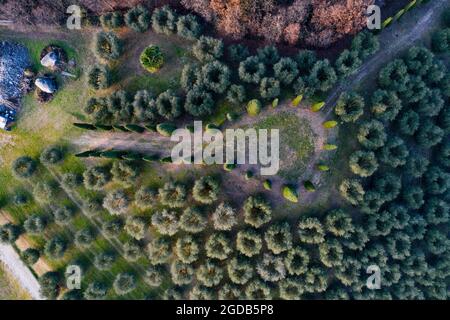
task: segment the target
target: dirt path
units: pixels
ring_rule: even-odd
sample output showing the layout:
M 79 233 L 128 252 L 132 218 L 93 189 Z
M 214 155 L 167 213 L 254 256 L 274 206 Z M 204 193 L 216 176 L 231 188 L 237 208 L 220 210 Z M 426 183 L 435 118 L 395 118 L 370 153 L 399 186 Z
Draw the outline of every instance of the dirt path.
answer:
M 0 244 L 0 261 L 5 265 L 7 269 L 17 280 L 22 288 L 26 290 L 34 300 L 45 300 L 40 293 L 40 286 L 38 282 L 34 276 L 28 268 L 22 261 L 11 245 Z

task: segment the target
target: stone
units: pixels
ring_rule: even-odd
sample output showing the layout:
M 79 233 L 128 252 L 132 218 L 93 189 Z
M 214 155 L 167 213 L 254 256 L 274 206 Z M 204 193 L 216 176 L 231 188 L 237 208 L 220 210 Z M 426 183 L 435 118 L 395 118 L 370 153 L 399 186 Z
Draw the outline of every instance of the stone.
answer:
M 46 93 L 52 94 L 52 93 L 56 92 L 57 88 L 57 84 L 56 83 L 53 79 L 45 77 L 40 77 L 35 80 L 35 85 L 42 91 Z
M 54 68 L 58 63 L 58 56 L 56 52 L 52 51 L 48 53 L 41 59 L 41 64 L 45 67 L 50 68 Z

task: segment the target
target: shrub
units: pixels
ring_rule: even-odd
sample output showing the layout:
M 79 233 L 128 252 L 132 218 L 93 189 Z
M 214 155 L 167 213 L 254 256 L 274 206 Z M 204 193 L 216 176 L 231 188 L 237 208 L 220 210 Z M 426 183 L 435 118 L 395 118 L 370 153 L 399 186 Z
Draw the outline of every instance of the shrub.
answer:
M 206 116 L 212 114 L 215 106 L 214 101 L 211 94 L 198 88 L 194 88 L 187 93 L 185 104 L 185 110 L 192 115 L 196 117 L 201 117 Z
M 228 47 L 228 55 L 229 59 L 233 62 L 240 62 L 244 60 L 251 55 L 248 48 L 242 44 L 236 44 Z
M 247 299 L 250 300 L 270 300 L 272 299 L 270 287 L 265 283 L 259 280 L 254 280 L 248 284 L 245 290 L 245 294 Z
M 226 98 L 231 103 L 235 104 L 239 104 L 244 102 L 246 98 L 246 94 L 244 86 L 240 85 L 236 85 L 234 84 L 229 87 Z
M 159 95 L 156 101 L 156 105 L 159 115 L 169 120 L 171 120 L 180 116 L 182 111 L 182 102 L 180 98 L 171 90 L 167 90 Z
M 171 245 L 169 240 L 165 238 L 152 238 L 147 247 L 147 254 L 151 264 L 156 265 L 167 263 L 171 255 Z
M 170 137 L 174 130 L 175 131 L 177 129 L 175 125 L 171 123 L 167 123 L 167 122 L 165 123 L 161 123 L 156 126 L 156 131 L 163 136 L 168 137 Z
M 78 247 L 85 248 L 89 247 L 95 239 L 95 235 L 93 231 L 88 228 L 86 228 L 79 231 L 75 234 L 75 243 Z
M 187 285 L 191 283 L 193 279 L 194 271 L 193 267 L 189 264 L 186 264 L 176 260 L 172 262 L 170 270 L 172 278 L 172 282 L 177 285 Z
M 205 247 L 206 255 L 210 258 L 216 259 L 223 260 L 227 259 L 233 250 L 231 246 L 231 242 L 229 238 L 223 233 L 214 233 L 206 240 Z
M 380 151 L 379 160 L 386 165 L 390 166 L 394 168 L 404 165 L 409 155 L 409 152 L 407 147 L 402 139 L 397 137 L 391 137 L 384 147 Z
M 123 46 L 122 42 L 114 33 L 110 32 L 99 32 L 96 37 L 95 46 L 96 52 L 100 58 L 108 60 L 117 60 L 121 55 L 123 51 Z
M 435 32 L 432 38 L 432 47 L 434 52 L 441 53 L 448 53 L 450 50 L 450 28 L 446 28 Z
M 198 38 L 202 32 L 202 26 L 200 22 L 198 21 L 197 17 L 191 14 L 186 15 L 182 16 L 179 17 L 176 25 L 177 27 L 177 31 L 178 35 L 184 38 L 192 40 Z
M 284 198 L 291 202 L 296 203 L 300 200 L 299 199 L 298 193 L 295 187 L 291 185 L 284 185 L 282 188 L 282 194 Z
M 177 239 L 175 247 L 175 252 L 178 259 L 184 263 L 190 264 L 194 262 L 198 259 L 200 251 L 200 247 L 197 241 L 190 235 L 186 235 Z
M 124 190 L 120 189 L 119 190 L 115 190 L 108 193 L 104 199 L 103 203 L 103 207 L 108 210 L 111 215 L 121 215 L 127 213 L 130 205 L 130 200 Z
M 259 197 L 249 197 L 245 202 L 243 207 L 244 213 L 244 221 L 248 224 L 256 228 L 258 228 L 267 223 L 271 220 L 272 214 L 272 209 L 269 203 L 265 200 Z
M 22 252 L 21 257 L 22 255 L 22 260 L 28 265 L 33 265 L 38 261 L 40 257 L 40 253 L 39 250 L 32 248 L 28 248 Z
M 210 176 L 204 176 L 195 182 L 193 189 L 193 196 L 195 200 L 203 204 L 210 204 L 217 200 L 219 192 L 220 192 L 220 188 L 219 184 L 217 180 Z
M 153 214 L 151 218 L 151 223 L 157 230 L 160 234 L 172 236 L 177 232 L 180 224 L 178 214 L 175 212 L 164 209 Z
M 288 250 L 292 248 L 292 235 L 290 230 L 290 226 L 288 222 L 284 222 L 282 223 L 274 224 L 270 226 L 265 233 L 264 237 L 268 248 L 270 250 L 275 254 L 279 254 Z
M 51 259 L 61 259 L 64 255 L 67 249 L 67 245 L 66 241 L 61 238 L 57 236 L 55 236 L 46 242 L 44 249 L 45 254 Z
M 358 52 L 360 59 L 363 60 L 378 51 L 380 47 L 378 37 L 370 32 L 364 31 L 359 33 L 355 37 L 352 42 L 352 50 Z
M 183 207 L 186 201 L 187 197 L 187 191 L 185 186 L 181 184 L 172 182 L 166 182 L 163 187 L 158 190 L 159 195 L 161 203 L 172 208 L 178 208 Z
M 341 209 L 336 209 L 329 212 L 325 219 L 325 227 L 328 232 L 337 237 L 341 237 L 348 238 L 354 230 L 354 226 L 353 225 L 351 216 L 347 213 Z
M 144 218 L 139 216 L 131 216 L 127 218 L 125 226 L 125 231 L 132 237 L 137 240 L 141 240 L 144 238 L 146 230 L 147 224 Z
M 306 243 L 313 244 L 318 244 L 323 242 L 325 233 L 323 227 L 318 219 L 310 217 L 308 218 L 304 218 L 300 220 L 298 227 L 298 233 L 301 241 Z
M 148 11 L 145 7 L 139 5 L 135 7 L 130 9 L 125 15 L 125 21 L 126 25 L 132 29 L 137 32 L 144 32 L 148 30 L 150 25 L 150 15 Z
M 274 78 L 268 78 L 266 77 L 261 80 L 260 87 L 260 94 L 262 98 L 267 99 L 272 99 L 280 95 L 280 82 Z
M 96 90 L 104 89 L 108 88 L 111 84 L 111 76 L 110 71 L 108 67 L 104 65 L 93 65 L 90 69 L 88 73 L 88 82 L 89 86 Z
M 343 181 L 339 187 L 340 194 L 348 201 L 353 205 L 357 205 L 363 201 L 364 194 L 365 192 L 359 180 L 354 179 L 350 179 L 350 180 L 347 179 Z
M 56 194 L 56 191 L 53 185 L 47 182 L 39 182 L 34 185 L 33 190 L 33 194 L 36 200 L 43 203 L 51 203 L 54 198 Z
M 129 293 L 135 289 L 137 285 L 137 283 L 136 279 L 134 275 L 130 273 L 119 273 L 116 277 L 114 281 L 113 285 L 115 292 L 119 295 L 124 295 Z
M 18 226 L 14 225 L 11 223 L 7 223 L 1 226 L 0 227 L 0 242 L 3 243 L 13 244 L 18 238 L 20 234 L 20 230 Z
M 257 51 L 258 59 L 267 66 L 272 66 L 276 64 L 280 59 L 280 56 L 276 47 L 274 46 L 266 46 L 262 48 L 259 48 Z
M 337 102 L 336 108 L 335 109 L 335 113 L 340 117 L 342 121 L 347 122 L 355 122 L 363 115 L 364 111 L 364 105 L 365 105 L 363 97 L 353 92 L 345 92 L 347 93 L 342 93 Z
M 249 83 L 258 84 L 266 73 L 266 69 L 265 64 L 261 62 L 259 58 L 255 56 L 251 56 L 246 59 L 240 63 L 238 71 L 240 79 L 244 82 Z
M 71 221 L 75 214 L 74 210 L 71 207 L 65 206 L 57 208 L 53 211 L 53 215 L 55 222 L 59 225 L 64 226 L 68 225 Z
M 349 165 L 352 172 L 362 177 L 368 177 L 372 175 L 378 168 L 378 163 L 374 153 L 370 151 L 356 151 L 350 156 Z
M 204 230 L 207 224 L 207 220 L 206 216 L 202 213 L 200 209 L 195 207 L 187 208 L 183 211 L 180 217 L 180 228 L 185 231 L 191 233 L 198 233 Z
M 147 267 L 143 276 L 143 279 L 145 283 L 152 287 L 159 287 L 163 282 L 166 270 L 161 266 L 150 266 L 148 267 Z
M 312 69 L 310 74 L 307 80 L 307 82 L 310 88 L 323 92 L 325 92 L 331 89 L 337 81 L 337 77 L 335 71 L 326 58 L 325 60 L 321 60 L 317 62 Z
M 410 136 L 414 135 L 419 128 L 420 124 L 420 118 L 418 114 L 412 110 L 408 110 L 408 111 L 403 112 L 398 120 L 398 129 L 401 134 L 405 135 Z
M 147 70 L 148 72 L 153 73 L 154 73 L 160 70 L 164 64 L 164 62 L 165 58 L 163 53 L 161 52 L 159 47 L 154 45 L 151 45 L 144 49 L 140 56 L 140 62 L 143 68 Z
M 207 62 L 216 60 L 221 58 L 223 54 L 224 48 L 223 42 L 221 40 L 210 37 L 205 36 L 201 36 L 194 45 L 192 49 L 194 55 L 199 61 L 203 62 Z
M 13 161 L 12 168 L 13 172 L 16 177 L 21 178 L 29 178 L 35 173 L 37 166 L 35 161 L 29 157 L 25 156 L 17 158 L 14 162 Z
M 203 285 L 209 287 L 217 286 L 220 282 L 224 276 L 224 272 L 222 268 L 215 262 L 209 259 L 207 259 L 204 263 L 199 265 L 196 272 L 196 277 L 199 282 Z
M 239 252 L 248 257 L 252 257 L 253 256 L 259 254 L 262 248 L 262 241 L 260 237 L 256 231 L 251 229 L 246 229 L 248 230 L 239 231 L 237 235 L 236 242 L 236 247 Z
M 214 227 L 216 230 L 220 230 L 227 231 L 231 230 L 233 226 L 237 224 L 237 219 L 235 210 L 229 205 L 224 203 L 221 203 L 212 214 L 212 218 Z
M 101 252 L 97 254 L 96 254 L 94 258 L 94 262 L 93 263 L 96 268 L 101 271 L 106 271 L 111 269 L 117 258 L 116 254 L 112 252 Z
M 123 229 L 123 223 L 122 221 L 118 219 L 113 219 L 115 220 L 105 221 L 102 225 L 102 230 L 105 235 L 109 237 L 115 237 L 119 235 Z
M 264 281 L 271 282 L 277 282 L 285 278 L 286 274 L 286 269 L 284 263 L 283 258 L 279 256 L 275 256 L 271 254 L 266 253 L 261 260 L 257 263 L 256 270 L 258 274 Z
M 167 5 L 160 8 L 155 9 L 151 18 L 152 22 L 152 27 L 156 33 L 163 33 L 169 35 L 175 32 L 176 30 L 177 14 Z
M 227 265 L 228 276 L 232 282 L 239 285 L 243 285 L 247 283 L 253 276 L 253 269 L 252 265 L 247 259 L 234 257 L 229 262 Z
M 299 247 L 294 248 L 289 250 L 285 258 L 285 262 L 286 268 L 289 274 L 297 276 L 307 272 L 310 259 L 309 255 L 307 251 Z
M 361 66 L 362 62 L 360 58 L 359 57 L 359 53 L 358 51 L 354 51 L 344 50 L 339 56 L 335 63 L 336 71 L 341 78 L 343 78 L 347 77 L 356 72 L 357 69 Z
M 297 77 L 299 73 L 297 64 L 293 59 L 289 58 L 281 58 L 273 67 L 274 71 L 274 75 L 276 79 L 280 81 L 283 84 L 288 85 L 292 83 Z
M 91 167 L 84 171 L 83 176 L 84 184 L 86 188 L 86 189 L 93 190 L 99 190 L 103 189 L 105 185 L 111 181 L 111 176 L 107 168 L 103 167 Z
M 435 125 L 431 119 L 427 119 L 421 124 L 415 137 L 418 144 L 422 147 L 428 149 L 440 143 L 444 136 L 444 132 L 439 126 Z
M 157 191 L 154 189 L 149 187 L 143 186 L 136 192 L 135 197 L 135 202 L 136 206 L 143 210 L 151 208 L 156 202 L 157 200 Z
M 36 214 L 28 217 L 24 222 L 23 226 L 26 232 L 32 234 L 39 234 L 43 232 L 47 224 L 47 222 L 44 218 L 43 216 L 37 215 Z
M 94 281 L 90 283 L 89 284 L 83 293 L 83 297 L 87 300 L 101 300 L 106 298 L 107 293 L 108 289 L 106 285 L 103 283 L 96 281 Z
M 361 125 L 360 125 L 357 136 L 359 142 L 366 148 L 372 150 L 380 148 L 385 144 L 387 138 L 384 126 L 382 123 L 376 120 L 370 120 L 372 121 L 365 122 Z
M 251 116 L 257 116 L 260 112 L 262 108 L 262 105 L 260 101 L 256 99 L 252 99 L 254 100 L 249 101 L 247 105 L 247 113 Z
M 55 299 L 58 297 L 60 290 L 60 283 L 61 279 L 59 273 L 57 272 L 46 272 L 46 273 L 39 277 L 38 282 L 39 280 L 40 288 L 40 293 L 45 297 L 49 299 Z

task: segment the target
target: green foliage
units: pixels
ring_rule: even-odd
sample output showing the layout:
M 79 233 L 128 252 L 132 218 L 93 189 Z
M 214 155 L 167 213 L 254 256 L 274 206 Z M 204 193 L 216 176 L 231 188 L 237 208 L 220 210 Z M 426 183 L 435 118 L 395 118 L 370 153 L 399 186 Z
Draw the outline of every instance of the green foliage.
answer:
M 95 45 L 95 49 L 100 58 L 108 60 L 116 60 L 120 57 L 123 52 L 123 43 L 114 33 L 110 32 L 99 32 L 96 37 Z
M 263 62 L 261 62 L 259 58 L 255 56 L 252 56 L 245 59 L 244 61 L 240 62 L 238 70 L 239 76 L 242 81 L 247 83 L 258 84 L 262 79 L 266 73 L 266 68 Z
M 285 85 L 289 85 L 290 84 L 295 80 L 299 73 L 298 69 L 297 64 L 293 59 L 289 58 L 281 58 L 274 66 L 273 68 L 274 72 L 274 77 L 283 84 Z
M 445 193 L 449 189 L 450 185 L 450 174 L 446 172 L 439 167 L 433 166 L 429 168 L 424 176 L 425 184 L 427 193 L 433 195 L 439 195 Z
M 156 120 L 158 116 L 158 113 L 156 108 L 156 104 L 154 100 L 151 92 L 147 90 L 141 90 L 136 92 L 132 106 L 133 106 L 134 115 L 139 122 L 152 122 Z M 128 131 L 125 127 L 121 128 L 117 128 L 121 131 Z
M 123 229 L 123 224 L 122 220 L 118 219 L 114 219 L 112 220 L 106 221 L 102 224 L 101 229 L 102 227 L 102 232 L 109 237 L 116 237 L 120 234 Z
M 268 300 L 272 299 L 271 293 L 271 289 L 270 288 L 266 283 L 259 280 L 252 280 L 248 285 L 245 290 L 246 299 L 251 300 Z
M 142 240 L 145 236 L 147 225 L 146 219 L 140 216 L 129 216 L 126 221 L 124 230 L 132 237 L 137 240 Z
M 323 226 L 317 218 L 310 217 L 308 218 L 303 218 L 299 221 L 298 228 L 298 233 L 301 241 L 305 243 L 312 244 L 318 244 L 324 241 L 325 232 Z
M 364 111 L 364 105 L 365 105 L 363 97 L 354 92 L 346 92 L 342 93 L 337 102 L 335 110 L 336 115 L 340 117 L 342 121 L 347 122 L 355 122 L 363 115 Z
M 171 271 L 172 282 L 177 285 L 187 285 L 191 283 L 194 277 L 194 271 L 193 267 L 189 264 L 182 263 L 181 261 L 176 260 L 171 264 L 170 273 Z
M 256 269 L 257 273 L 261 278 L 263 280 L 270 283 L 270 282 L 275 283 L 279 281 L 284 279 L 286 275 L 286 270 L 282 256 L 277 256 L 267 253 L 265 253 L 262 258 L 257 264 Z
M 367 31 L 363 31 L 358 34 L 353 40 L 351 50 L 358 52 L 359 58 L 363 60 L 372 55 L 379 50 L 380 46 L 379 41 L 377 36 L 372 33 Z
M 20 230 L 19 227 L 11 223 L 7 223 L 1 226 L 0 227 L 0 243 L 13 244 L 18 238 L 20 234 Z
M 402 107 L 402 104 L 396 93 L 393 91 L 382 90 L 378 89 L 372 96 L 372 103 L 371 110 L 377 119 L 384 121 L 391 121 L 395 119 Z
M 182 112 L 182 102 L 180 98 L 171 90 L 167 90 L 159 95 L 156 101 L 156 105 L 159 115 L 167 119 L 167 120 L 171 120 L 180 116 Z
M 14 161 L 12 165 L 12 169 L 13 173 L 16 177 L 26 179 L 31 177 L 35 173 L 37 166 L 35 161 L 29 157 L 25 156 L 23 156 L 18 158 Z
M 26 232 L 30 234 L 35 234 L 33 235 L 39 234 L 43 232 L 47 224 L 47 222 L 43 216 L 37 215 L 36 214 L 28 217 L 24 222 L 23 226 Z
M 93 65 L 90 69 L 88 73 L 88 82 L 89 86 L 96 90 L 104 89 L 108 88 L 111 84 L 111 76 L 110 71 L 108 67 L 104 65 Z
M 282 193 L 283 197 L 289 201 L 294 203 L 298 203 L 299 199 L 299 197 L 297 191 L 295 187 L 290 185 L 286 185 L 282 187 Z
M 87 300 L 102 300 L 106 298 L 107 293 L 108 289 L 106 285 L 103 283 L 96 281 L 92 281 L 94 282 L 89 283 L 87 287 L 84 291 L 83 293 L 83 297 Z
M 200 251 L 200 246 L 198 242 L 190 235 L 186 235 L 177 239 L 175 246 L 175 252 L 179 260 L 184 263 L 189 264 L 193 263 L 198 259 Z
M 39 259 L 40 258 L 40 254 L 39 250 L 32 248 L 28 248 L 24 250 L 21 255 L 22 259 L 27 265 L 31 266 L 35 264 Z
M 195 200 L 203 204 L 210 204 L 217 200 L 220 190 L 219 184 L 217 180 L 210 176 L 204 176 L 195 182 L 193 189 L 193 196 Z
M 114 11 L 116 12 L 110 12 L 106 13 L 101 16 L 100 15 L 100 20 L 101 26 L 105 29 L 110 29 L 119 28 L 123 26 L 125 22 L 122 15 L 119 11 Z
M 432 147 L 440 143 L 444 136 L 444 131 L 440 127 L 433 123 L 432 119 L 426 119 L 420 126 L 416 135 L 416 140 L 419 146 L 427 149 Z
M 258 59 L 268 67 L 273 66 L 280 60 L 280 56 L 276 47 L 274 46 L 266 46 L 258 49 L 257 52 Z
M 187 191 L 185 186 L 179 183 L 166 182 L 163 187 L 158 190 L 159 195 L 161 203 L 172 208 L 178 208 L 183 207 L 186 201 L 187 195 Z
M 368 177 L 372 175 L 378 168 L 378 163 L 374 153 L 370 151 L 356 151 L 350 156 L 349 165 L 352 172 L 362 177 Z
M 164 263 L 168 262 L 171 255 L 171 244 L 169 239 L 156 237 L 152 238 L 147 246 L 147 254 L 151 264 L 154 265 L 164 264 Z
M 212 219 L 214 227 L 216 230 L 220 230 L 227 231 L 231 230 L 233 226 L 237 224 L 237 219 L 235 210 L 229 205 L 225 203 L 220 203 L 217 207 L 212 214 Z
M 86 228 L 79 231 L 75 234 L 75 245 L 81 248 L 86 248 L 90 246 L 95 239 L 95 234 L 93 230 L 89 228 Z
M 126 25 L 132 29 L 137 32 L 144 32 L 148 30 L 150 26 L 150 15 L 147 9 L 141 5 L 139 5 L 135 7 L 128 10 L 124 17 L 124 18 Z
M 207 259 L 204 263 L 200 264 L 196 272 L 196 276 L 197 280 L 203 285 L 207 287 L 212 287 L 218 285 L 222 279 L 224 275 L 224 271 L 222 267 L 217 263 L 210 259 Z
M 292 249 L 292 236 L 289 223 L 287 222 L 281 222 L 283 223 L 274 224 L 270 226 L 265 233 L 264 237 L 267 245 L 267 248 L 275 254 L 279 254 L 288 250 Z
M 379 160 L 386 165 L 390 166 L 394 168 L 401 166 L 405 164 L 409 155 L 408 149 L 406 145 L 402 139 L 394 136 L 390 138 L 383 148 L 381 148 L 379 155 Z
M 266 77 L 261 80 L 260 85 L 260 94 L 262 98 L 267 99 L 272 99 L 280 95 L 280 83 L 278 79 Z
M 312 69 L 310 74 L 307 80 L 308 87 L 314 91 L 325 92 L 329 90 L 333 87 L 337 80 L 337 76 L 335 71 L 328 60 L 324 59 L 317 62 Z
M 242 230 L 237 233 L 236 242 L 236 249 L 242 254 L 248 257 L 251 257 L 259 254 L 262 248 L 262 241 L 260 236 L 255 230 L 251 229 Z
M 315 51 L 307 50 L 300 50 L 296 56 L 295 55 L 295 59 L 297 63 L 299 69 L 300 75 L 304 76 L 305 75 L 309 75 L 312 69 L 317 61 L 317 57 Z
M 328 213 L 325 219 L 325 227 L 326 231 L 337 237 L 349 238 L 354 229 L 353 225 L 351 216 L 346 212 L 341 209 L 335 209 Z
M 359 56 L 361 54 L 357 51 L 354 51 L 344 50 L 339 56 L 335 63 L 336 71 L 341 78 L 343 78 L 347 77 L 356 72 L 359 67 L 361 66 L 362 62 Z
M 158 266 L 150 266 L 146 268 L 145 273 L 143 276 L 143 279 L 145 283 L 152 287 L 160 287 L 163 282 L 165 275 L 166 270 L 161 266 L 157 265 Z
M 117 258 L 116 254 L 112 252 L 104 251 L 106 252 L 101 252 L 95 255 L 93 264 L 98 270 L 102 271 L 106 271 L 111 269 Z
M 68 172 L 70 173 L 66 173 L 61 176 L 61 180 L 62 186 L 71 189 L 75 188 L 79 186 L 80 186 L 83 180 L 82 176 L 78 174 Z
M 225 233 L 215 233 L 208 238 L 205 244 L 205 248 L 207 257 L 214 259 L 224 260 L 227 259 L 233 250 L 231 245 L 231 241 Z
M 198 21 L 197 17 L 191 14 L 187 14 L 189 15 L 181 16 L 179 17 L 176 25 L 177 27 L 177 31 L 178 35 L 184 38 L 192 40 L 198 38 L 202 32 L 202 26 L 200 22 Z
M 251 116 L 257 116 L 260 112 L 262 108 L 262 105 L 260 101 L 256 99 L 252 99 L 254 100 L 249 101 L 247 105 L 247 113 Z
M 168 137 L 170 137 L 173 131 L 174 131 L 177 129 L 175 125 L 171 123 L 159 123 L 156 128 L 157 132 L 163 136 Z
M 402 185 L 400 177 L 396 174 L 388 172 L 381 173 L 374 179 L 373 184 L 377 192 L 382 196 L 385 201 L 391 201 L 395 199 L 399 195 Z
M 335 239 L 332 239 L 320 244 L 319 247 L 319 252 L 320 260 L 326 267 L 333 268 L 341 266 L 343 263 L 344 255 L 343 248 L 340 242 Z
M 202 211 L 198 208 L 194 207 L 189 207 L 191 208 L 186 208 L 183 212 L 180 217 L 180 228 L 185 231 L 191 233 L 197 233 L 202 232 L 205 228 L 207 224 L 207 218 Z
M 420 117 L 416 112 L 412 110 L 407 110 L 409 111 L 402 112 L 398 120 L 398 129 L 400 133 L 407 136 L 411 136 L 415 134 L 419 128 L 420 124 Z
M 63 257 L 67 249 L 67 244 L 65 240 L 57 236 L 55 236 L 47 241 L 44 248 L 44 252 L 46 256 L 53 260 L 60 259 Z
M 346 179 L 340 184 L 339 189 L 340 193 L 344 198 L 345 199 L 353 205 L 357 205 L 363 201 L 364 194 L 365 192 L 359 180 L 353 179 Z
M 60 290 L 60 284 L 61 278 L 59 273 L 57 272 L 46 272 L 46 273 L 39 277 L 40 291 L 43 296 L 49 299 L 55 299 L 58 297 Z
M 215 93 L 221 94 L 225 92 L 228 87 L 230 83 L 230 79 L 231 73 L 229 69 L 226 65 L 221 63 L 217 61 L 213 61 L 204 65 L 201 69 L 202 84 L 206 89 Z
M 115 278 L 113 283 L 113 287 L 117 295 L 124 295 L 129 293 L 133 291 L 136 287 L 137 286 L 137 282 L 136 278 L 133 274 L 129 273 L 119 273 Z
M 168 5 L 155 9 L 151 18 L 153 30 L 158 33 L 163 33 L 169 35 L 175 33 L 176 29 L 177 18 L 178 18 L 176 14 Z
M 215 106 L 214 101 L 211 94 L 198 88 L 194 88 L 188 92 L 186 97 L 185 108 L 187 112 L 194 116 L 200 117 L 202 116 L 211 115 Z
M 53 210 L 53 215 L 55 222 L 59 225 L 63 226 L 67 226 L 71 221 L 75 214 L 73 208 L 66 206 L 62 206 L 64 207 L 60 207 Z
M 246 98 L 246 94 L 244 86 L 232 84 L 229 88 L 227 92 L 227 96 L 226 97 L 229 102 L 235 104 L 239 104 L 244 102 Z
M 126 242 L 123 246 L 123 255 L 126 260 L 130 262 L 135 262 L 140 258 L 141 258 L 143 254 L 143 250 L 139 242 L 137 242 L 133 240 Z
M 228 57 L 231 61 L 236 63 L 245 60 L 248 56 L 249 58 L 250 54 L 249 50 L 245 45 L 241 44 L 236 44 L 228 47 Z
M 253 276 L 254 270 L 253 272 L 253 267 L 249 260 L 245 259 L 241 257 L 234 257 L 228 262 L 227 267 L 228 275 L 231 281 L 236 284 L 243 285 L 247 283 Z
M 149 45 L 151 46 L 146 47 L 140 56 L 140 62 L 144 69 L 151 73 L 154 73 L 160 70 L 164 64 L 164 62 L 165 58 L 163 53 L 161 52 L 159 47 L 154 45 Z
M 357 134 L 357 138 L 361 145 L 368 149 L 372 150 L 377 149 L 383 147 L 385 143 L 387 138 L 384 126 L 382 123 L 376 120 L 372 120 L 363 123 L 359 127 L 358 133 Z
M 223 54 L 224 48 L 223 42 L 221 40 L 210 37 L 205 36 L 201 36 L 197 42 L 194 45 L 192 49 L 194 55 L 199 61 L 203 62 L 207 62 L 216 60 L 221 58 Z
M 178 213 L 174 211 L 169 211 L 164 209 L 154 213 L 151 218 L 151 222 L 152 226 L 156 228 L 159 233 L 163 235 L 173 236 L 178 230 L 180 222 L 179 221 L 179 217 Z
M 156 204 L 157 200 L 157 191 L 154 189 L 149 187 L 143 186 L 138 189 L 138 190 L 135 195 L 135 202 L 136 206 L 143 210 L 145 210 L 151 208 Z
M 109 192 L 104 199 L 103 203 L 103 207 L 108 210 L 111 215 L 122 215 L 127 213 L 129 209 L 131 202 L 125 190 L 119 189 Z
M 404 61 L 400 59 L 396 59 L 381 70 L 378 80 L 380 87 L 387 90 L 392 90 L 396 92 L 403 92 L 407 91 L 407 85 L 410 79 L 408 72 L 408 68 Z
M 37 201 L 41 202 L 42 203 L 47 204 L 52 202 L 56 194 L 56 190 L 54 185 L 47 182 L 39 182 L 34 185 L 33 190 L 33 195 Z
M 243 206 L 244 214 L 244 221 L 248 224 L 256 228 L 259 228 L 270 221 L 272 216 L 272 209 L 270 205 L 267 201 L 260 197 L 256 197 L 250 196 L 245 202 Z
M 432 38 L 432 47 L 434 52 L 439 53 L 448 53 L 450 50 L 450 28 L 446 28 L 435 32 Z

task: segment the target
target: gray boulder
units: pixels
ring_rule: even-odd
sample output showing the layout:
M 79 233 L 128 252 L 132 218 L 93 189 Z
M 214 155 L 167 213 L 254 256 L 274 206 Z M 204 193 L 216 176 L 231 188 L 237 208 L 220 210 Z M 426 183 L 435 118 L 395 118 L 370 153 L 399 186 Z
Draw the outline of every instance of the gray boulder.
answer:
M 49 68 L 53 68 L 58 64 L 59 60 L 58 54 L 56 52 L 52 51 L 48 53 L 41 59 L 41 64 L 45 67 Z
M 45 77 L 40 77 L 36 79 L 35 82 L 36 87 L 37 87 L 44 92 L 51 94 L 57 91 L 57 86 L 56 82 L 53 79 Z

